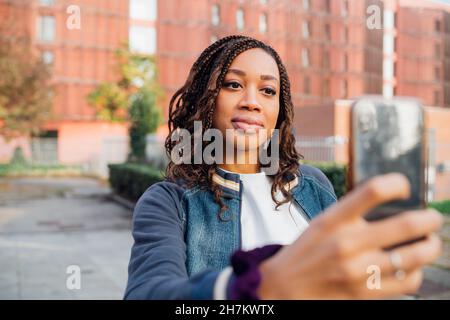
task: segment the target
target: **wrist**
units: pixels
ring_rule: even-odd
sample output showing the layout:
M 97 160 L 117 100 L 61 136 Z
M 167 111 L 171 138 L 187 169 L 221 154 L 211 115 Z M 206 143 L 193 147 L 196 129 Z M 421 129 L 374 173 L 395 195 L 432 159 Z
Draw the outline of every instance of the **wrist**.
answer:
M 260 283 L 257 289 L 257 294 L 261 300 L 275 300 L 279 298 L 276 292 L 277 284 L 276 286 L 277 281 L 275 279 L 276 271 L 272 265 L 274 259 L 270 258 L 261 263 L 259 266 L 259 270 L 261 279 Z
M 262 279 L 263 275 L 261 272 L 260 267 L 261 263 L 276 253 L 282 246 L 280 245 L 268 245 L 261 248 L 257 248 L 249 251 L 245 251 L 239 250 L 235 252 L 231 258 L 231 263 L 236 277 L 235 278 L 231 286 L 231 299 L 246 299 L 253 300 L 266 299 L 270 292 L 268 287 L 266 281 Z M 263 293 L 264 297 L 259 297 L 259 288 L 262 282 L 265 282 L 262 293 Z M 267 274 L 268 270 L 265 266 L 262 271 Z

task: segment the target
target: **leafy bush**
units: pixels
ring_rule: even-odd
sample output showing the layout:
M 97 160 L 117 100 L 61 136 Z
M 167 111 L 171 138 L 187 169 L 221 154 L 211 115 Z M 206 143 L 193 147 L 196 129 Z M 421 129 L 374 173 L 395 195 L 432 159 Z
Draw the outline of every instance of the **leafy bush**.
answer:
M 24 155 L 23 150 L 21 147 L 16 147 L 14 150 L 14 152 L 10 162 L 11 165 L 19 165 L 25 166 L 27 163 L 27 161 Z
M 163 176 L 162 172 L 147 165 L 134 163 L 125 163 L 123 164 L 112 164 L 108 165 L 109 171 L 109 180 L 111 187 L 115 193 L 120 195 L 132 201 L 137 201 L 146 189 L 153 184 L 162 180 Z
M 161 171 L 146 164 L 130 163 L 126 163 L 122 164 L 109 164 L 109 180 L 111 187 L 115 193 L 120 195 L 132 201 L 137 201 L 139 198 L 148 187 L 157 182 L 163 180 L 163 175 Z M 328 178 L 331 182 L 335 190 L 337 196 L 340 197 L 345 194 L 346 190 L 346 167 L 334 164 L 316 163 L 309 163 L 322 171 Z
M 444 214 L 450 214 L 450 200 L 446 200 L 442 201 L 430 202 L 429 207 L 433 208 L 440 212 Z
M 347 174 L 347 170 L 346 166 L 341 165 L 332 163 L 323 163 L 305 162 L 305 164 L 311 165 L 321 170 L 325 174 L 332 184 L 336 194 L 338 198 L 339 198 L 345 194 L 347 190 L 346 178 Z
M 155 94 L 147 89 L 143 88 L 133 96 L 133 100 L 129 112 L 129 117 L 131 121 L 131 125 L 129 129 L 130 144 L 131 153 L 129 159 L 140 162 L 145 161 L 147 139 L 146 138 L 147 134 L 157 131 L 158 126 L 161 122 L 161 112 L 155 103 Z

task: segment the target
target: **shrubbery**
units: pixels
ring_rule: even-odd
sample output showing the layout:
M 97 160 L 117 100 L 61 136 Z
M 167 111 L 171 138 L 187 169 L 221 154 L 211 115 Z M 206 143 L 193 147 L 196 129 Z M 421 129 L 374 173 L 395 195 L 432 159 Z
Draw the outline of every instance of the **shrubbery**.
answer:
M 109 165 L 109 178 L 110 184 L 114 192 L 135 202 L 150 185 L 163 179 L 163 175 L 160 171 L 146 164 L 128 163 L 123 164 L 113 164 Z M 329 178 L 334 187 L 336 193 L 338 197 L 342 196 L 346 191 L 345 180 L 345 167 L 336 165 L 324 164 L 313 164 L 318 168 L 323 171 L 325 175 Z
M 316 163 L 306 162 L 305 164 L 311 165 L 321 170 L 327 177 L 330 181 L 338 198 L 345 194 L 347 190 L 346 181 L 347 170 L 346 166 L 330 163 Z
M 162 180 L 163 176 L 162 172 L 148 165 L 131 163 L 119 164 L 109 165 L 110 175 L 110 184 L 114 192 L 130 200 L 135 201 L 139 198 L 148 187 L 157 182 Z M 346 183 L 346 166 L 323 163 L 307 163 L 321 170 L 328 178 L 331 182 L 338 198 L 345 194 L 347 190 Z M 443 213 L 450 214 L 450 200 L 435 202 L 430 203 L 429 206 Z M 1 174 L 1 166 L 0 168 L 0 176 Z
M 439 201 L 433 202 L 429 204 L 430 207 L 435 209 L 442 213 L 446 214 L 450 214 L 450 200 L 446 200 L 442 201 Z
M 131 163 L 125 163 L 123 164 L 112 164 L 108 165 L 109 169 L 109 180 L 111 187 L 115 193 L 132 201 L 137 201 L 144 191 L 153 184 L 163 179 L 163 175 L 160 171 L 149 166 L 150 165 Z

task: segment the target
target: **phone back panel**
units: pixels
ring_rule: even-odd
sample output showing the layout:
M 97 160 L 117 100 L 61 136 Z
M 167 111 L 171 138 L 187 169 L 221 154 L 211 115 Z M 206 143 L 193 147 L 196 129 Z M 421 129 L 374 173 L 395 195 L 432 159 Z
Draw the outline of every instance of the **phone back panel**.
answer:
M 417 100 L 404 98 L 389 100 L 379 97 L 363 97 L 355 102 L 352 107 L 351 118 L 350 171 L 351 186 L 356 186 L 377 175 L 395 172 L 402 173 L 408 178 L 411 188 L 411 197 L 404 201 L 393 201 L 385 204 L 375 209 L 366 216 L 366 220 L 375 220 L 388 217 L 401 211 L 417 209 L 425 206 L 426 185 L 425 180 L 426 159 L 425 154 L 424 116 L 421 104 Z

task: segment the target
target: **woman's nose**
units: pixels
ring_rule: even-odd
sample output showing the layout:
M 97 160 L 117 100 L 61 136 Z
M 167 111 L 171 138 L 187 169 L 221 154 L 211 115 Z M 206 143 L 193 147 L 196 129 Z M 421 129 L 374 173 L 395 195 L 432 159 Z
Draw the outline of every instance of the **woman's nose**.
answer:
M 261 107 L 257 100 L 255 90 L 251 89 L 248 89 L 241 102 L 241 107 L 244 108 L 248 109 L 250 111 L 257 109 L 259 112 L 261 109 Z

